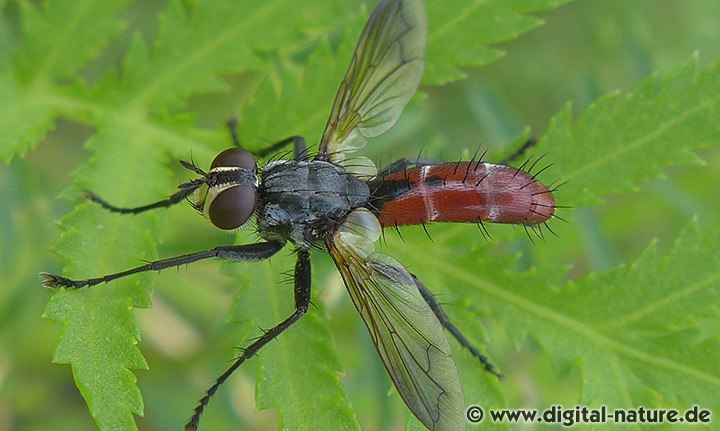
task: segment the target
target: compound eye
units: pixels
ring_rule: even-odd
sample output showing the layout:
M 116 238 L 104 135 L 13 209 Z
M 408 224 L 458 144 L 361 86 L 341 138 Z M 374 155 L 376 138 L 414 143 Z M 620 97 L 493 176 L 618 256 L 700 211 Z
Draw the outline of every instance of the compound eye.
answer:
M 223 151 L 216 156 L 211 165 L 211 169 L 218 167 L 238 167 L 250 170 L 255 169 L 256 163 L 253 155 L 249 152 L 243 149 L 237 148 L 230 148 Z
M 208 211 L 208 216 L 213 225 L 224 230 L 232 230 L 241 227 L 252 216 L 256 202 L 256 193 L 254 185 L 238 185 L 227 189 L 218 194 L 211 202 Z

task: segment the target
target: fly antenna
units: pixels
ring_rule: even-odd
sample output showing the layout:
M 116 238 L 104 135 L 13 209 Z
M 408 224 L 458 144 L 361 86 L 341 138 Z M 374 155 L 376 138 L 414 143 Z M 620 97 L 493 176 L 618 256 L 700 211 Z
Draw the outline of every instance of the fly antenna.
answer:
M 183 160 L 179 160 L 179 163 L 185 168 L 194 172 L 199 175 L 203 176 L 207 176 L 207 173 L 201 169 L 196 165 L 192 159 L 192 154 L 191 156 L 191 160 L 190 162 Z

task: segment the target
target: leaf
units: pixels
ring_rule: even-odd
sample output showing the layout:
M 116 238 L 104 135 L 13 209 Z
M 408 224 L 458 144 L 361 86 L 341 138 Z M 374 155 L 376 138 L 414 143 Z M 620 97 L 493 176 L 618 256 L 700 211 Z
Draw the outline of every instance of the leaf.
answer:
M 242 136 L 252 149 L 290 134 L 305 134 L 311 150 L 317 142 L 364 17 L 356 17 L 336 50 L 330 29 L 346 30 L 348 18 L 329 18 L 331 9 L 318 2 L 308 2 L 297 14 L 289 0 L 272 0 L 259 7 L 256 2 L 170 2 L 165 6 L 159 26 L 148 32 L 131 26 L 127 48 L 118 33 L 125 25 L 117 13 L 123 3 L 51 1 L 41 10 L 24 2 L 19 15 L 23 23 L 22 46 L 12 44 L 10 32 L 0 28 L 0 158 L 6 161 L 36 145 L 60 118 L 80 121 L 93 131 L 86 146 L 90 156 L 74 174 L 75 186 L 63 194 L 76 200 L 78 188 L 89 188 L 118 205 L 143 204 L 169 195 L 177 184 L 169 173 L 170 158 L 194 156 L 203 167 L 227 140 L 225 130 L 203 130 L 196 127 L 192 97 L 227 91 L 224 77 L 250 70 L 266 77 L 241 123 Z M 667 165 L 695 161 L 687 152 L 703 143 L 716 142 L 716 67 L 708 69 L 698 79 L 691 65 L 663 81 L 656 78 L 624 99 L 614 95 L 602 100 L 573 127 L 568 109 L 557 116 L 542 145 L 552 150 L 556 167 L 548 175 L 571 180 L 560 191 L 565 202 L 577 205 L 634 188 L 644 179 L 657 177 Z M 131 309 L 148 306 L 153 276 L 148 274 L 82 291 L 55 293 L 47 307 L 45 316 L 62 322 L 63 331 L 54 360 L 71 364 L 75 380 L 101 429 L 133 429 L 133 414 L 142 414 L 142 402 L 131 370 L 148 367 L 137 348 L 139 332 Z M 578 350 L 563 345 L 569 318 L 579 320 L 581 306 L 565 315 L 553 311 L 565 305 L 550 301 L 565 272 L 554 269 L 520 275 L 505 272 L 515 261 L 505 258 L 486 259 L 484 252 L 461 253 L 441 238 L 435 238 L 439 250 L 450 248 L 450 266 L 437 272 L 447 280 L 434 284 L 440 288 L 459 280 L 453 293 L 463 308 L 448 311 L 477 343 L 484 338 L 477 317 L 511 310 L 506 319 L 518 343 L 527 336 L 538 337 L 559 364 L 568 364 Z M 337 377 L 338 363 L 324 320 L 313 310 L 260 356 L 263 366 L 257 396 L 260 407 L 276 406 L 286 427 L 294 426 L 313 409 L 319 393 L 323 411 L 315 426 L 328 429 L 357 427 Z M 556 1 L 488 2 L 477 11 L 467 1 L 456 7 L 438 1 L 427 5 L 430 29 L 440 29 L 429 42 L 425 83 L 437 84 L 462 78 L 459 67 L 480 65 L 499 56 L 484 45 L 510 40 L 540 23 L 521 14 L 552 8 Z M 131 217 L 108 214 L 87 203 L 82 203 L 61 222 L 63 233 L 54 250 L 70 263 L 64 273 L 73 277 L 93 276 L 130 267 L 157 256 L 156 244 L 163 241 L 158 229 L 166 221 L 164 211 Z M 276 323 L 292 310 L 290 289 L 275 289 L 280 265 L 273 264 L 273 272 L 251 292 L 243 316 L 256 316 L 272 306 L 264 329 Z M 473 365 L 474 361 L 459 350 L 459 366 L 468 380 L 466 399 L 501 406 L 505 403 L 496 383 Z M 643 397 L 666 385 L 668 379 L 634 365 L 643 361 L 633 356 L 622 363 L 625 380 Z M 707 318 L 703 329 L 693 315 L 671 314 L 699 341 L 693 346 L 715 358 L 713 319 Z M 574 333 L 581 353 L 606 384 L 596 390 L 602 394 L 612 390 L 598 366 L 608 356 L 581 331 Z M 417 256 L 428 244 L 424 238 L 423 246 L 411 244 L 396 254 L 412 268 L 438 269 L 439 260 Z M 620 277 L 621 269 L 581 282 L 590 293 Z M 694 351 L 690 362 L 678 372 L 698 369 L 692 379 L 717 371 L 698 362 Z M 688 347 L 684 332 L 674 332 L 656 346 Z M 108 50 L 116 51 L 121 67 L 95 65 Z M 672 355 L 663 347 L 658 353 L 661 370 L 669 370 L 664 361 L 678 363 L 679 350 Z M 665 285 L 672 305 L 685 303 L 672 283 Z M 644 282 L 653 274 L 651 262 L 634 276 Z M 621 357 L 625 352 L 609 342 L 610 351 Z M 605 337 L 616 336 L 621 330 L 607 327 Z M 608 149 L 603 160 L 592 147 Z M 700 251 L 686 257 L 688 269 Z M 591 127 L 597 113 L 602 127 Z M 493 22 L 476 28 L 478 19 Z M 181 242 L 189 232 L 177 232 Z M 595 399 L 588 386 L 586 399 Z M 311 34 L 331 36 L 313 40 Z
M 330 112 L 334 97 L 350 62 L 358 38 L 368 14 L 364 13 L 357 17 L 347 29 L 337 50 L 333 52 L 326 39 L 322 39 L 310 55 L 306 65 L 300 70 L 284 65 L 276 72 L 271 72 L 263 82 L 244 112 L 240 126 L 240 134 L 245 144 L 252 148 L 261 148 L 286 136 L 295 135 L 304 136 L 310 150 L 314 151 Z M 500 57 L 501 52 L 486 46 L 514 39 L 541 24 L 540 20 L 521 14 L 556 8 L 565 0 L 468 2 L 464 0 L 453 0 L 449 2 L 425 2 L 429 26 L 427 51 L 425 57 L 425 68 L 422 84 L 427 85 L 444 84 L 464 78 L 465 74 L 459 70 L 458 66 L 481 66 Z
M 338 376 L 341 368 L 327 323 L 321 309 L 311 306 L 305 316 L 262 349 L 258 360 L 260 364 L 256 386 L 256 401 L 258 409 L 276 408 L 280 419 L 280 428 L 289 430 L 360 429 Z M 252 286 L 240 293 L 233 314 L 236 320 L 250 321 L 264 330 L 268 330 L 290 316 L 294 310 L 292 285 L 279 275 L 279 269 L 291 269 L 294 264 L 293 254 L 289 253 L 289 247 L 274 258 L 271 263 L 260 263 L 255 265 Z M 243 278 L 247 278 L 247 268 L 236 268 L 239 275 Z M 321 285 L 314 282 L 313 287 L 317 294 Z M 314 304 L 321 303 L 313 299 Z
M 117 12 L 130 0 L 117 0 L 98 2 L 90 0 L 70 1 L 64 0 L 43 3 L 43 11 L 30 3 L 22 2 L 24 47 L 18 53 L 15 64 L 17 68 L 16 75 L 21 81 L 32 82 L 36 85 L 43 85 L 42 81 L 63 78 L 70 78 L 89 61 L 96 57 L 112 37 L 116 36 L 124 26 L 122 21 L 117 19 Z
M 508 272 L 517 263 L 506 256 L 490 256 L 487 246 L 467 245 L 467 227 L 443 227 L 440 235 L 434 233 L 432 253 L 417 252 L 424 249 L 413 235 L 403 235 L 409 243 L 392 249 L 392 254 L 416 270 L 429 288 L 452 295 L 446 302 L 454 322 L 461 330 L 482 318 L 501 322 L 518 347 L 529 337 L 539 342 L 559 371 L 578 365 L 583 378 L 579 405 L 633 408 L 639 406 L 683 409 L 698 405 L 715 411 L 719 406 L 715 394 L 720 384 L 720 346 L 715 332 L 707 330 L 709 322 L 716 322 L 720 295 L 720 230 L 716 225 L 703 235 L 694 221 L 683 230 L 666 256 L 659 259 L 654 241 L 633 263 L 584 277 L 577 282 L 564 283 L 566 272 L 561 268 L 532 269 L 520 274 Z M 718 141 L 718 64 L 713 64 L 698 75 L 695 57 L 661 81 L 652 76 L 625 97 L 614 93 L 595 102 L 572 124 L 569 108 L 556 115 L 539 147 L 552 148 L 554 165 L 548 171 L 569 182 L 558 191 L 558 203 L 592 203 L 613 193 L 636 190 L 644 180 L 660 177 L 668 166 L 701 162 L 692 149 Z M 453 309 L 461 304 L 472 314 L 469 319 Z
M 514 1 L 500 0 L 481 1 L 477 0 L 448 0 L 440 2 L 426 2 L 427 12 L 429 19 L 428 48 L 426 58 L 426 68 L 422 84 L 429 85 L 445 84 L 463 79 L 467 76 L 458 67 L 478 67 L 495 60 L 503 55 L 503 51 L 488 46 L 514 39 L 538 26 L 543 22 L 539 19 L 524 14 L 553 9 L 571 0 Z
M 22 89 L 11 79 L 0 79 L 0 118 L 24 119 L 19 123 L 0 121 L 0 138 L 4 141 L 0 148 L 0 161 L 9 162 L 14 154 L 24 155 L 25 151 L 39 141 L 52 126 L 53 114 L 52 110 L 38 95 L 24 94 Z
M 607 95 L 592 103 L 573 126 L 569 106 L 558 113 L 551 121 L 547 132 L 540 145 L 551 148 L 553 163 L 546 177 L 558 178 L 567 183 L 560 191 L 559 197 L 568 189 L 582 191 L 570 205 L 598 204 L 602 195 L 637 190 L 640 182 L 663 177 L 664 167 L 703 163 L 692 150 L 719 141 L 720 130 L 717 126 L 720 121 L 720 63 L 716 63 L 698 74 L 696 55 L 663 80 L 653 75 L 638 85 L 634 91 L 624 96 L 617 93 Z
M 285 66 L 282 76 L 276 71 L 269 72 L 253 97 L 248 103 L 239 126 L 239 133 L 243 144 L 250 148 L 264 148 L 274 141 L 293 135 L 303 136 L 311 154 L 316 152 L 321 134 L 331 109 L 332 101 L 337 89 L 327 83 L 339 83 L 348 65 L 342 60 L 351 57 L 357 35 L 351 36 L 348 31 L 337 53 L 332 52 L 326 40 L 322 40 L 318 46 L 310 55 L 304 68 Z
M 160 33 L 156 39 L 152 54 L 146 52 L 143 42 L 136 38 L 130 48 L 122 72 L 118 95 L 124 103 L 153 110 L 160 108 L 178 109 L 187 95 L 227 90 L 227 84 L 221 80 L 220 75 L 241 70 L 263 70 L 264 62 L 255 55 L 254 50 L 281 48 L 286 51 L 297 44 L 297 38 L 284 27 L 296 28 L 300 23 L 292 20 L 292 15 L 285 12 L 292 7 L 293 2 L 289 0 L 273 0 L 261 3 L 250 0 L 232 1 L 197 2 L 191 14 L 186 12 L 182 3 L 178 1 L 171 2 L 160 23 Z M 264 24 L 269 22 L 276 24 L 268 26 Z
M 455 319 L 460 329 L 482 317 L 502 322 L 508 332 L 527 335 L 537 340 L 549 354 L 558 370 L 577 364 L 584 376 L 579 404 L 594 407 L 606 405 L 614 408 L 657 407 L 687 408 L 698 405 L 715 411 L 720 406 L 715 395 L 720 385 L 720 348 L 716 335 L 703 332 L 704 321 L 715 320 L 720 294 L 720 229 L 716 226 L 709 232 L 701 234 L 696 223 L 692 221 L 679 235 L 672 248 L 663 259 L 657 257 L 656 243 L 652 244 L 631 264 L 584 277 L 576 283 L 568 283 L 559 290 L 564 271 L 533 270 L 521 275 L 496 270 L 507 266 L 506 258 L 489 258 L 483 250 L 440 262 L 431 256 L 399 251 L 393 254 L 412 256 L 414 264 L 428 273 L 436 272 L 441 283 L 454 297 L 463 298 L 475 315 L 474 319 Z M 444 247 L 438 253 L 454 254 L 452 248 Z M 466 398 L 473 399 L 473 394 L 466 394 Z
M 48 133 L 58 117 L 75 119 L 101 128 L 120 112 L 134 114 L 136 122 L 131 127 L 153 131 L 178 155 L 186 155 L 191 145 L 188 139 L 163 121 L 167 112 L 183 108 L 187 96 L 227 90 L 227 85 L 220 77 L 224 74 L 263 69 L 266 62 L 258 53 L 276 50 L 292 53 L 307 42 L 294 31 L 301 25 L 311 26 L 319 19 L 327 25 L 329 9 L 310 5 L 297 15 L 285 13 L 293 2 L 289 0 L 271 0 L 259 6 L 253 0 L 197 2 L 187 9 L 179 0 L 170 2 L 161 19 L 152 49 L 136 29 L 120 70 L 104 70 L 99 81 L 88 84 L 78 72 L 91 61 L 96 61 L 111 39 L 124 25 L 118 14 L 119 8 L 128 2 L 121 0 L 104 2 L 55 0 L 49 2 L 45 11 L 28 5 L 21 10 L 24 46 L 16 48 L 9 68 L 0 68 L 0 116 L 19 120 L 0 123 L 0 134 L 4 143 L 0 148 L 0 160 L 9 161 L 14 154 L 22 155 Z M 266 22 L 274 23 L 260 31 L 256 29 Z M 201 143 L 192 146 L 201 152 L 206 149 Z
M 134 425 L 132 413 L 142 414 L 142 402 L 131 369 L 148 367 L 136 346 L 139 339 L 139 331 L 132 311 L 132 307 L 148 307 L 150 303 L 147 289 L 151 278 L 146 275 L 119 280 L 115 283 L 97 288 L 56 292 L 45 310 L 45 317 L 63 322 L 63 330 L 54 358 L 55 362 L 71 364 L 75 380 L 98 426 L 103 429 L 132 429 Z M 119 218 L 114 214 L 98 210 L 96 206 L 86 202 L 62 220 L 63 234 L 54 250 L 72 263 L 64 273 L 78 277 L 91 277 L 101 273 L 108 273 L 140 264 L 139 259 L 154 259 L 157 255 L 154 249 L 153 227 L 157 221 L 157 214 L 146 214 L 130 218 Z M 143 166 L 114 162 L 123 159 L 124 151 L 137 151 L 146 144 L 142 137 L 129 135 L 119 120 L 117 125 L 94 137 L 89 144 L 90 148 L 121 140 L 127 145 L 123 148 L 109 147 L 77 174 L 101 189 L 113 190 L 119 195 L 131 195 L 142 188 L 135 183 L 118 181 L 117 178 L 142 178 L 151 183 L 168 181 L 144 171 Z M 135 193 L 141 199 L 150 197 L 147 191 Z M 151 151 L 145 151 L 146 156 L 152 159 Z M 96 172 L 99 166 L 103 174 Z
M 4 143 L 0 147 L 0 160 L 8 162 L 15 153 L 23 155 L 27 149 L 35 145 L 53 126 L 54 118 L 59 115 L 65 102 L 61 97 L 51 100 L 53 80 L 71 76 L 89 60 L 95 57 L 105 45 L 109 38 L 117 34 L 123 24 L 114 16 L 127 0 L 117 0 L 97 2 L 91 0 L 75 1 L 59 1 L 47 2 L 46 11 L 41 11 L 29 3 L 21 2 L 23 15 L 23 49 L 18 49 L 12 63 L 13 68 L 0 67 L 0 118 L 19 121 L 0 121 L 0 137 Z
M 168 4 L 152 50 L 137 32 L 132 39 L 119 74 L 110 69 L 96 82 L 87 82 L 80 76 L 67 77 L 99 56 L 100 49 L 122 24 L 113 8 L 92 2 L 67 5 L 61 2 L 49 5 L 46 14 L 28 7 L 23 12 L 29 49 L 17 56 L 8 80 L 0 79 L 0 114 L 15 121 L 4 121 L 0 127 L 4 143 L 0 154 L 5 160 L 35 144 L 60 116 L 85 122 L 97 129 L 86 145 L 92 156 L 75 173 L 77 188 L 87 188 L 120 205 L 131 206 L 163 198 L 176 187 L 167 170 L 167 152 L 208 160 L 215 151 L 198 139 L 197 131 L 188 126 L 186 117 L 168 115 L 181 107 L 188 96 L 225 89 L 219 75 L 263 68 L 264 60 L 253 49 L 295 49 L 305 41 L 294 32 L 306 14 L 286 14 L 289 1 L 273 0 L 258 8 L 255 2 L 201 2 L 187 9 L 179 1 Z M 63 331 L 54 360 L 71 365 L 76 382 L 99 429 L 133 429 L 133 414 L 142 415 L 143 405 L 131 369 L 148 368 L 136 346 L 140 334 L 131 308 L 149 307 L 150 278 L 146 274 L 84 291 L 63 291 L 55 294 L 47 307 L 45 317 L 63 322 Z M 70 262 L 63 274 L 78 278 L 108 273 L 139 265 L 138 259 L 156 259 L 155 246 L 162 212 L 129 217 L 110 214 L 90 203 L 84 203 L 62 220 L 63 235 L 54 250 Z M 85 46 L 73 46 L 87 41 L 85 20 L 108 28 Z M 263 33 L 257 31 L 258 22 L 267 20 L 277 25 Z M 53 55 L 64 50 L 74 51 L 66 58 Z M 52 26 L 55 38 L 41 37 Z M 45 63 L 32 60 L 47 55 Z M 76 188 L 65 195 L 76 197 Z

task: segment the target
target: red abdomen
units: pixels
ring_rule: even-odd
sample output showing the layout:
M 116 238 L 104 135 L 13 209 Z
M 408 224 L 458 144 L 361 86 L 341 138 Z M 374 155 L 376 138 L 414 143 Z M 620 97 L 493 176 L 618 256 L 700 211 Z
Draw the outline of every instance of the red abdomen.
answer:
M 509 166 L 474 162 L 461 162 L 417 167 L 375 179 L 371 183 L 371 202 L 379 212 L 378 218 L 383 227 L 419 224 L 434 222 L 489 222 L 533 225 L 547 221 L 554 215 L 555 202 L 550 190 L 532 177 L 529 173 Z

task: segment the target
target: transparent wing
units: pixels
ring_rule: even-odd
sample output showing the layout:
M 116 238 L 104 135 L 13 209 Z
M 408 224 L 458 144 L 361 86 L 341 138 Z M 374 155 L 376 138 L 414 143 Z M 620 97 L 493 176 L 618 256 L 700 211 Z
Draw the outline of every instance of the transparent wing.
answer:
M 464 430 L 463 396 L 455 364 L 451 357 L 450 346 L 440 323 L 421 295 L 410 274 L 399 262 L 388 256 L 374 251 L 374 242 L 379 235 L 381 229 L 376 217 L 364 208 L 353 212 L 335 234 L 333 238 L 327 240 L 328 248 L 342 276 L 355 306 L 361 315 L 371 335 L 372 339 L 397 390 L 414 415 L 430 430 Z
M 366 138 L 381 135 L 395 124 L 403 109 L 416 90 L 421 78 L 426 40 L 426 18 L 421 0 L 383 0 L 376 8 L 370 17 L 360 38 L 348 70 L 339 88 L 319 149 L 320 155 L 328 155 L 333 162 L 340 163 L 348 152 L 356 151 L 366 145 Z

